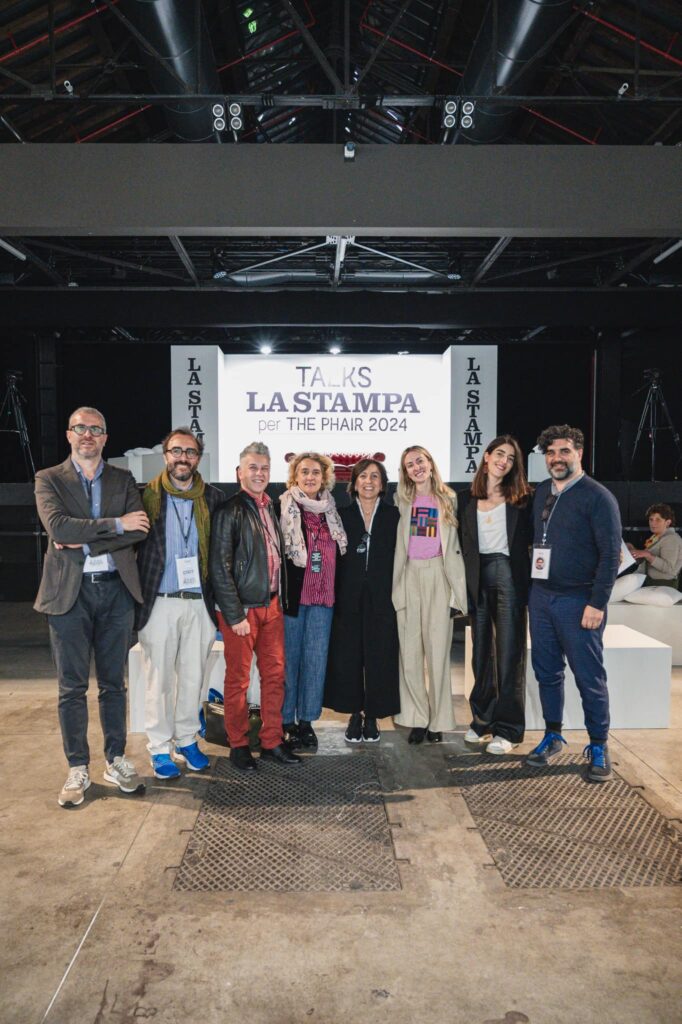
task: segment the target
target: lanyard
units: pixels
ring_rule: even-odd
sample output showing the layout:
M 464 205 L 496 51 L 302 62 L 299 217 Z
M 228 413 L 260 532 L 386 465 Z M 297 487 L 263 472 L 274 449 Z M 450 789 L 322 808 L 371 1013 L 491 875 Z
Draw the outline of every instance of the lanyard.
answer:
M 557 506 L 563 491 L 558 492 L 558 493 L 547 518 L 543 525 L 542 545 L 545 546 L 549 526 L 552 517 Z
M 183 525 L 177 507 L 174 496 L 170 496 L 171 503 L 177 519 L 184 545 L 185 556 L 189 556 L 189 539 L 192 527 L 194 512 L 193 500 L 188 528 L 186 534 L 183 529 Z M 188 499 L 180 499 L 184 501 Z

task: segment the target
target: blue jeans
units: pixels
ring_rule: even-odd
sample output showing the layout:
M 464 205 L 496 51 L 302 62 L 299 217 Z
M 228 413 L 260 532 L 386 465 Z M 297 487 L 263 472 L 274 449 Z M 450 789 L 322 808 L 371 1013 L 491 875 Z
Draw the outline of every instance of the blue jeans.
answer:
M 284 703 L 282 710 L 283 723 L 292 723 L 298 721 L 316 721 L 321 715 L 330 634 L 334 608 L 315 605 L 299 605 L 298 617 L 284 616 L 286 674 Z
M 564 680 L 566 659 L 575 677 L 583 707 L 586 729 L 592 742 L 605 742 L 608 736 L 609 724 L 609 700 L 606 675 L 603 660 L 603 633 L 606 623 L 606 614 L 600 627 L 594 630 L 584 629 L 581 625 L 582 616 L 589 599 L 585 594 L 571 595 L 553 593 L 532 584 L 529 604 L 529 615 L 532 646 L 532 666 L 538 682 L 543 715 L 546 722 L 558 723 L 562 721 L 564 701 Z

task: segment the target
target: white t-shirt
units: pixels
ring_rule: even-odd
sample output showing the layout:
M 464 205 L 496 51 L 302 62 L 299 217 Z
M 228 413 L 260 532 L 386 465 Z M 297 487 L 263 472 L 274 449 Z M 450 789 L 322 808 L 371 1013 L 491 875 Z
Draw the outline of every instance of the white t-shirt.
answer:
M 487 554 L 500 553 L 509 556 L 509 552 L 506 521 L 506 503 L 502 503 L 487 513 L 477 509 L 477 514 L 479 549 L 479 554 Z

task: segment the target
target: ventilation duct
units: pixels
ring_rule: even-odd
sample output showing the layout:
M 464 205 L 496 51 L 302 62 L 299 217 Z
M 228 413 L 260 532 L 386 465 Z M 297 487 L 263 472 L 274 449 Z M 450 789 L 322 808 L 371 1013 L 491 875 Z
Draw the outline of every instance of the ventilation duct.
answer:
M 135 37 L 154 89 L 160 94 L 180 94 L 185 91 L 198 94 L 221 96 L 221 86 L 202 5 L 190 0 L 121 0 L 119 9 L 137 32 L 162 59 L 159 59 L 143 45 L 139 37 Z M 165 104 L 164 108 L 170 129 L 178 139 L 189 142 L 220 141 L 220 135 L 213 130 L 212 102 L 190 99 Z
M 494 52 L 494 2 L 489 3 L 460 85 L 460 97 L 492 96 L 495 89 L 507 89 L 511 95 L 523 95 L 535 77 L 543 59 L 537 55 L 568 23 L 574 12 L 574 0 L 497 0 L 497 46 Z M 479 99 L 476 103 L 472 127 L 464 129 L 459 126 L 450 142 L 490 143 L 502 140 L 518 110 L 518 105 L 505 106 Z

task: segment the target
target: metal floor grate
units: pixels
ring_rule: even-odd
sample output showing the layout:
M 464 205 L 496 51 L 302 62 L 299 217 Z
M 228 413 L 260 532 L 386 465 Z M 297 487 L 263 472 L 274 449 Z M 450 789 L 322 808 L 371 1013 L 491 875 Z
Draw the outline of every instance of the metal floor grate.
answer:
M 306 757 L 302 766 L 286 768 L 271 764 L 260 765 L 256 773 L 241 774 L 232 768 L 227 758 L 218 758 L 209 788 L 174 883 L 174 889 L 196 891 L 305 891 L 332 892 L 358 890 L 393 891 L 402 888 L 374 759 L 358 752 L 355 756 L 337 755 Z
M 583 777 L 585 761 L 580 756 L 561 754 L 547 769 L 526 768 L 521 758 L 502 759 L 461 754 L 446 759 L 454 782 L 460 791 L 507 887 L 577 889 L 676 885 L 682 881 L 682 836 L 632 787 L 615 774 L 614 780 L 603 784 L 588 784 Z

